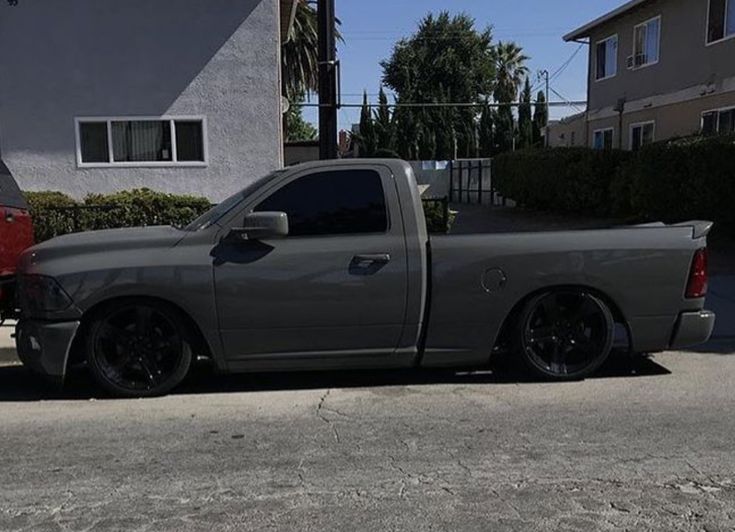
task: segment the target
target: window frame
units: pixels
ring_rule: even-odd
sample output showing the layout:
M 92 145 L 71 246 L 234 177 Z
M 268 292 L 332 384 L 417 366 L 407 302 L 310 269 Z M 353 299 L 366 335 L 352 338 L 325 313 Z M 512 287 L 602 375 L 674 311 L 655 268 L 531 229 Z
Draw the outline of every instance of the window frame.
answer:
M 646 121 L 631 123 L 629 127 L 629 141 L 628 146 L 630 151 L 633 151 L 633 130 L 637 127 L 642 128 L 647 125 L 653 125 L 652 139 L 651 143 L 656 143 L 656 121 L 652 120 Z M 639 149 L 643 148 L 646 145 L 642 143 Z M 642 135 L 641 133 L 641 138 L 643 138 Z
M 333 239 L 338 238 L 357 238 L 391 234 L 394 230 L 393 214 L 387 184 L 382 171 L 375 167 L 363 166 L 349 167 L 349 170 L 362 171 L 366 170 L 374 172 L 379 180 L 385 204 L 386 214 L 386 231 L 358 233 L 333 233 L 318 235 L 289 235 L 283 240 L 301 240 L 325 238 Z M 333 168 L 324 167 L 311 169 L 290 177 L 273 185 L 253 196 L 255 198 L 248 202 L 248 206 L 242 211 L 245 215 L 254 213 L 261 204 L 285 188 L 298 180 L 320 174 L 335 173 L 348 170 L 348 167 L 341 168 L 337 166 Z
M 206 115 L 165 115 L 163 116 L 91 116 L 75 117 L 76 162 L 79 169 L 93 168 L 150 168 L 183 167 L 207 167 L 209 163 L 208 130 Z M 128 161 L 114 162 L 114 148 L 112 130 L 112 122 L 139 122 L 169 122 L 171 137 L 171 161 Z M 108 155 L 109 162 L 82 162 L 81 130 L 80 126 L 84 123 L 106 123 L 107 127 Z M 200 122 L 202 127 L 203 161 L 177 161 L 177 155 L 176 121 Z
M 595 61 L 595 66 L 594 70 L 595 82 L 600 82 L 606 80 L 611 79 L 617 76 L 618 71 L 619 55 L 619 47 L 620 41 L 618 33 L 616 33 L 611 35 L 604 39 L 600 40 L 595 43 L 595 49 L 594 53 Z M 615 72 L 611 75 L 606 76 L 601 78 L 597 78 L 598 66 L 597 59 L 597 47 L 602 43 L 606 43 L 612 39 L 616 39 L 615 66 Z
M 630 70 L 637 70 L 656 65 L 660 62 L 661 52 L 661 44 L 663 27 L 662 24 L 662 15 L 660 14 L 650 18 L 638 24 L 633 27 L 633 44 L 632 49 L 633 65 Z M 657 44 L 658 52 L 657 58 L 655 62 L 650 62 L 640 65 L 636 65 L 636 37 L 637 29 L 647 25 L 657 19 L 659 27 Z
M 727 14 L 730 6 L 729 5 L 730 2 L 735 0 L 725 0 L 726 4 L 725 5 L 724 36 L 721 38 L 713 41 L 709 41 L 710 20 L 711 12 L 711 4 L 712 0 L 708 0 L 707 5 L 707 14 L 705 30 L 705 46 L 712 46 L 735 38 L 735 32 L 727 36 Z
M 700 128 L 700 132 L 702 132 L 704 127 L 704 121 L 705 115 L 712 113 L 716 113 L 718 114 L 716 122 L 716 134 L 719 135 L 720 133 L 720 122 L 719 117 L 720 113 L 727 112 L 735 112 L 735 106 L 726 106 L 726 107 L 710 109 L 701 112 Z
M 592 143 L 592 149 L 603 151 L 607 149 L 604 145 L 604 134 L 609 131 L 611 134 L 611 147 L 608 149 L 612 150 L 615 149 L 615 127 L 609 127 L 603 128 L 593 130 Z M 599 133 L 603 135 L 603 148 L 595 148 L 595 136 Z

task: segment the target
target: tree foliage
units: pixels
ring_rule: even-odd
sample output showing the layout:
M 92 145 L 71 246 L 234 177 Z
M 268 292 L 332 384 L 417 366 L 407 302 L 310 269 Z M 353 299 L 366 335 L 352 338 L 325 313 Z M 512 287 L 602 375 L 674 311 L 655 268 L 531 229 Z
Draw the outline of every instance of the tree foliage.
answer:
M 534 144 L 533 134 L 532 111 L 532 99 L 530 82 L 527 77 L 520 98 L 520 104 L 518 110 L 518 148 L 523 149 L 529 148 Z
M 301 105 L 303 100 L 302 99 L 291 104 L 285 116 L 285 137 L 287 141 L 295 142 L 296 141 L 308 141 L 317 139 L 318 133 L 314 125 L 304 119 L 303 114 L 303 109 Z
M 376 130 L 375 122 L 372 115 L 372 110 L 368 100 L 367 92 L 365 92 L 363 98 L 363 105 L 361 111 L 361 115 L 359 127 L 359 132 L 356 139 L 362 157 L 372 157 L 379 150 L 378 141 L 378 136 Z
M 395 46 L 390 58 L 382 63 L 384 84 L 395 92 L 398 101 L 405 103 L 450 103 L 461 102 L 476 103 L 483 102 L 493 91 L 495 69 L 492 51 L 492 37 L 490 29 L 478 31 L 472 18 L 465 14 L 451 15 L 445 11 L 437 15 L 429 14 L 419 24 L 418 30 L 413 36 L 399 41 Z M 394 118 L 396 152 L 417 152 L 420 158 L 435 159 L 451 159 L 457 155 L 470 156 L 477 154 L 477 113 L 474 108 L 410 108 L 400 110 Z M 402 148 L 399 141 L 412 135 L 418 139 L 418 149 Z
M 543 91 L 539 91 L 537 95 L 534 107 L 533 124 L 533 141 L 534 145 L 539 145 L 542 141 L 543 136 L 542 134 L 548 123 L 548 107 L 545 95 Z

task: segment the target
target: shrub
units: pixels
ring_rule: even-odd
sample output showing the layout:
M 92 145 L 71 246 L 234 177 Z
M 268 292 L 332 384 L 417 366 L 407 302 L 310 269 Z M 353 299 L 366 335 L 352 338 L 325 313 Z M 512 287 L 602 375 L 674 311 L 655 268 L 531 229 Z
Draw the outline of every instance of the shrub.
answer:
M 603 216 L 612 215 L 631 220 L 677 222 L 698 219 L 714 220 L 721 231 L 735 234 L 735 159 L 735 138 L 708 138 L 697 137 L 653 144 L 636 153 L 594 150 L 586 148 L 561 148 L 504 154 L 494 160 L 494 184 L 501 194 L 527 207 L 542 210 Z
M 494 160 L 495 185 L 503 196 L 511 198 L 527 207 L 542 210 L 549 210 L 567 213 L 608 214 L 610 210 L 610 193 L 613 180 L 620 163 L 630 157 L 630 153 L 619 151 L 605 151 L 582 148 L 532 150 L 502 154 Z
M 617 173 L 616 180 L 627 194 L 625 209 L 633 216 L 644 219 L 677 222 L 695 219 L 714 220 L 723 232 L 735 233 L 735 142 L 731 139 L 715 138 L 696 142 L 659 143 L 649 146 L 639 152 L 635 158 L 620 166 Z
M 57 236 L 73 232 L 126 227 L 158 225 L 185 225 L 210 208 L 210 202 L 204 198 L 189 196 L 179 196 L 156 192 L 146 189 L 140 189 L 107 195 L 88 195 L 82 203 L 59 192 L 25 192 L 33 219 L 36 241 L 41 242 Z
M 455 215 L 448 208 L 447 200 L 424 200 L 423 205 L 428 233 L 448 233 L 453 223 Z

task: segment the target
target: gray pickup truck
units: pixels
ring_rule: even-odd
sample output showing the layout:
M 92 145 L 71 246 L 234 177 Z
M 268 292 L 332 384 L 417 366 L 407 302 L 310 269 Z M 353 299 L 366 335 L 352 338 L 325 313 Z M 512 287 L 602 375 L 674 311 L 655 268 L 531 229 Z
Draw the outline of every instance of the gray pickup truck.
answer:
M 501 346 L 543 379 L 579 379 L 594 373 L 611 353 L 616 328 L 626 330 L 631 351 L 652 352 L 705 342 L 712 332 L 715 316 L 703 309 L 707 287 L 706 236 L 713 224 L 706 222 L 569 232 L 428 237 L 418 185 L 409 164 L 396 160 L 355 160 L 306 164 L 279 171 L 261 179 L 184 228 L 158 227 L 114 230 L 67 235 L 33 247 L 23 255 L 19 266 L 17 347 L 24 364 L 47 376 L 62 380 L 70 366 L 85 363 L 96 381 L 114 395 L 147 396 L 165 393 L 181 382 L 197 357 L 209 357 L 220 372 L 237 372 L 425 367 L 482 367 Z

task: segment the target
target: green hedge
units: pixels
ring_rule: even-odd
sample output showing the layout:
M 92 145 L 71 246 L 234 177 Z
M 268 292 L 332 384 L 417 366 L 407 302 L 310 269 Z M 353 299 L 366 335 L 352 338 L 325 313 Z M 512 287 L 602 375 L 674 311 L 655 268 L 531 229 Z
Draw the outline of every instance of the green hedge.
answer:
M 155 192 L 145 188 L 108 195 L 89 195 L 83 201 L 79 202 L 59 192 L 24 192 L 30 206 L 34 226 L 36 241 L 41 242 L 60 235 L 75 232 L 126 227 L 162 225 L 185 225 L 209 209 L 211 205 L 207 199 L 193 196 L 180 196 Z
M 532 150 L 503 154 L 495 158 L 494 165 L 495 185 L 502 195 L 530 208 L 568 213 L 599 214 L 608 214 L 611 188 L 618 166 L 631 157 L 631 153 L 619 151 L 601 151 L 582 148 L 559 149 Z
M 161 225 L 184 226 L 212 207 L 207 199 L 193 196 L 180 196 L 155 192 L 148 189 L 140 189 L 107 195 L 88 195 L 81 203 L 59 192 L 24 192 L 32 212 L 36 241 L 41 242 L 60 235 L 76 232 L 126 227 Z M 447 233 L 454 216 L 450 212 L 446 218 L 442 201 L 429 201 L 424 203 L 429 231 L 436 233 Z
M 494 169 L 496 187 L 501 194 L 529 208 L 559 212 L 618 217 L 631 220 L 677 222 L 693 219 L 715 220 L 722 232 L 735 233 L 735 141 L 731 138 L 715 138 L 658 143 L 648 146 L 636 153 L 592 150 L 585 148 L 560 148 L 505 154 L 496 158 Z

